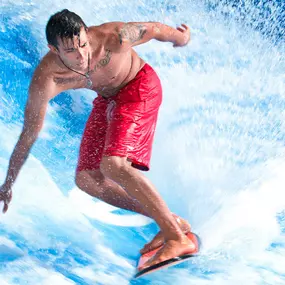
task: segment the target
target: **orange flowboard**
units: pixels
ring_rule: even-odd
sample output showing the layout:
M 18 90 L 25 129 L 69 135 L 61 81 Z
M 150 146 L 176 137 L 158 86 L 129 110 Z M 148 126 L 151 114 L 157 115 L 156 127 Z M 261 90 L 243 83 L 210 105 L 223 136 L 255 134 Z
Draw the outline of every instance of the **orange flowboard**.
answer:
M 164 268 L 172 266 L 185 261 L 197 255 L 200 249 L 201 243 L 199 236 L 194 233 L 190 232 L 186 235 L 195 245 L 195 251 L 194 251 L 190 253 L 167 260 L 155 265 L 146 268 L 142 270 L 137 272 L 134 277 L 137 278 L 142 277 L 142 276 Z M 139 260 L 137 267 L 138 268 L 139 268 L 152 257 L 155 255 L 155 254 L 161 247 L 158 248 L 142 255 Z

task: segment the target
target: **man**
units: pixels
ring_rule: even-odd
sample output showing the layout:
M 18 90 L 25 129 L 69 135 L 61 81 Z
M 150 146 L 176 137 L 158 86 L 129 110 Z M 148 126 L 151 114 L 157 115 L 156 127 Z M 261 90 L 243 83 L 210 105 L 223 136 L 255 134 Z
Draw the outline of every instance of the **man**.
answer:
M 3 212 L 6 212 L 12 197 L 12 186 L 33 145 L 42 127 L 49 101 L 62 92 L 69 89 L 90 88 L 99 94 L 94 101 L 92 111 L 86 125 L 80 147 L 80 151 L 76 175 L 76 183 L 79 188 L 91 195 L 115 206 L 140 213 L 153 218 L 157 223 L 161 230 L 153 240 L 142 249 L 141 254 L 163 245 L 156 255 L 142 269 L 160 262 L 195 250 L 195 246 L 185 235 L 190 229 L 190 225 L 184 220 L 172 214 L 152 184 L 139 170 L 148 170 L 155 127 L 162 96 L 160 81 L 154 70 L 139 57 L 133 49 L 134 46 L 142 44 L 154 39 L 165 42 L 172 42 L 175 47 L 185 46 L 190 41 L 190 31 L 186 25 L 175 29 L 157 22 L 137 23 L 110 22 L 97 26 L 87 27 L 78 15 L 66 9 L 51 16 L 46 27 L 46 35 L 50 51 L 44 57 L 35 71 L 30 85 L 23 129 L 11 157 L 5 182 L 0 189 L 0 201 L 4 202 Z

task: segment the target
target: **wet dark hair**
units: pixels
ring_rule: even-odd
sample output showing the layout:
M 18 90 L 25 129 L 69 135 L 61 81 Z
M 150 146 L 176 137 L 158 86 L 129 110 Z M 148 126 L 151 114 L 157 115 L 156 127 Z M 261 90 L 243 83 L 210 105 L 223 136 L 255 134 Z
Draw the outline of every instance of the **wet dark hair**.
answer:
M 86 24 L 83 21 L 80 16 L 79 16 L 73 12 L 69 11 L 68 9 L 64 9 L 64 10 L 58 12 L 51 16 L 46 26 L 46 34 L 47 42 L 51 45 L 55 46 L 57 49 L 58 45 L 58 38 L 62 39 L 60 40 L 67 39 L 73 39 L 73 37 L 80 34 L 80 30 L 83 26 L 86 30 L 87 28 Z

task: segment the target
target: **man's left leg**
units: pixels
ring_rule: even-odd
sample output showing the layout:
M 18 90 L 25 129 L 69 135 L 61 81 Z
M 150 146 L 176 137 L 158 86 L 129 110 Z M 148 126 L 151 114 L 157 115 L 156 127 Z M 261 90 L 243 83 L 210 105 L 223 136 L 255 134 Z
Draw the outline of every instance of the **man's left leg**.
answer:
M 76 173 L 76 185 L 83 191 L 92 196 L 116 207 L 138 213 L 147 216 L 151 218 L 147 212 L 143 208 L 137 200 L 132 197 L 118 184 L 112 180 L 104 176 L 99 169 L 95 170 L 83 170 Z M 160 231 L 150 242 L 146 244 L 140 252 L 143 254 L 161 246 L 164 242 L 164 238 L 162 232 Z M 173 214 L 182 231 L 186 233 L 190 232 L 190 226 L 188 222 L 177 215 Z

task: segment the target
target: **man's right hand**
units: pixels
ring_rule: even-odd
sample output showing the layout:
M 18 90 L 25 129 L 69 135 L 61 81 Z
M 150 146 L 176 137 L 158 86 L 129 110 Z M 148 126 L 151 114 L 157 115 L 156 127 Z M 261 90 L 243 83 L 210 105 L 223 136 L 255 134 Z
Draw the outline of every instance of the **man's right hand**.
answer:
M 12 196 L 12 192 L 11 188 L 10 188 L 4 184 L 0 188 L 0 202 L 3 202 L 4 204 L 4 208 L 3 206 L 2 212 L 5 213 L 7 212 L 9 203 L 11 202 Z

